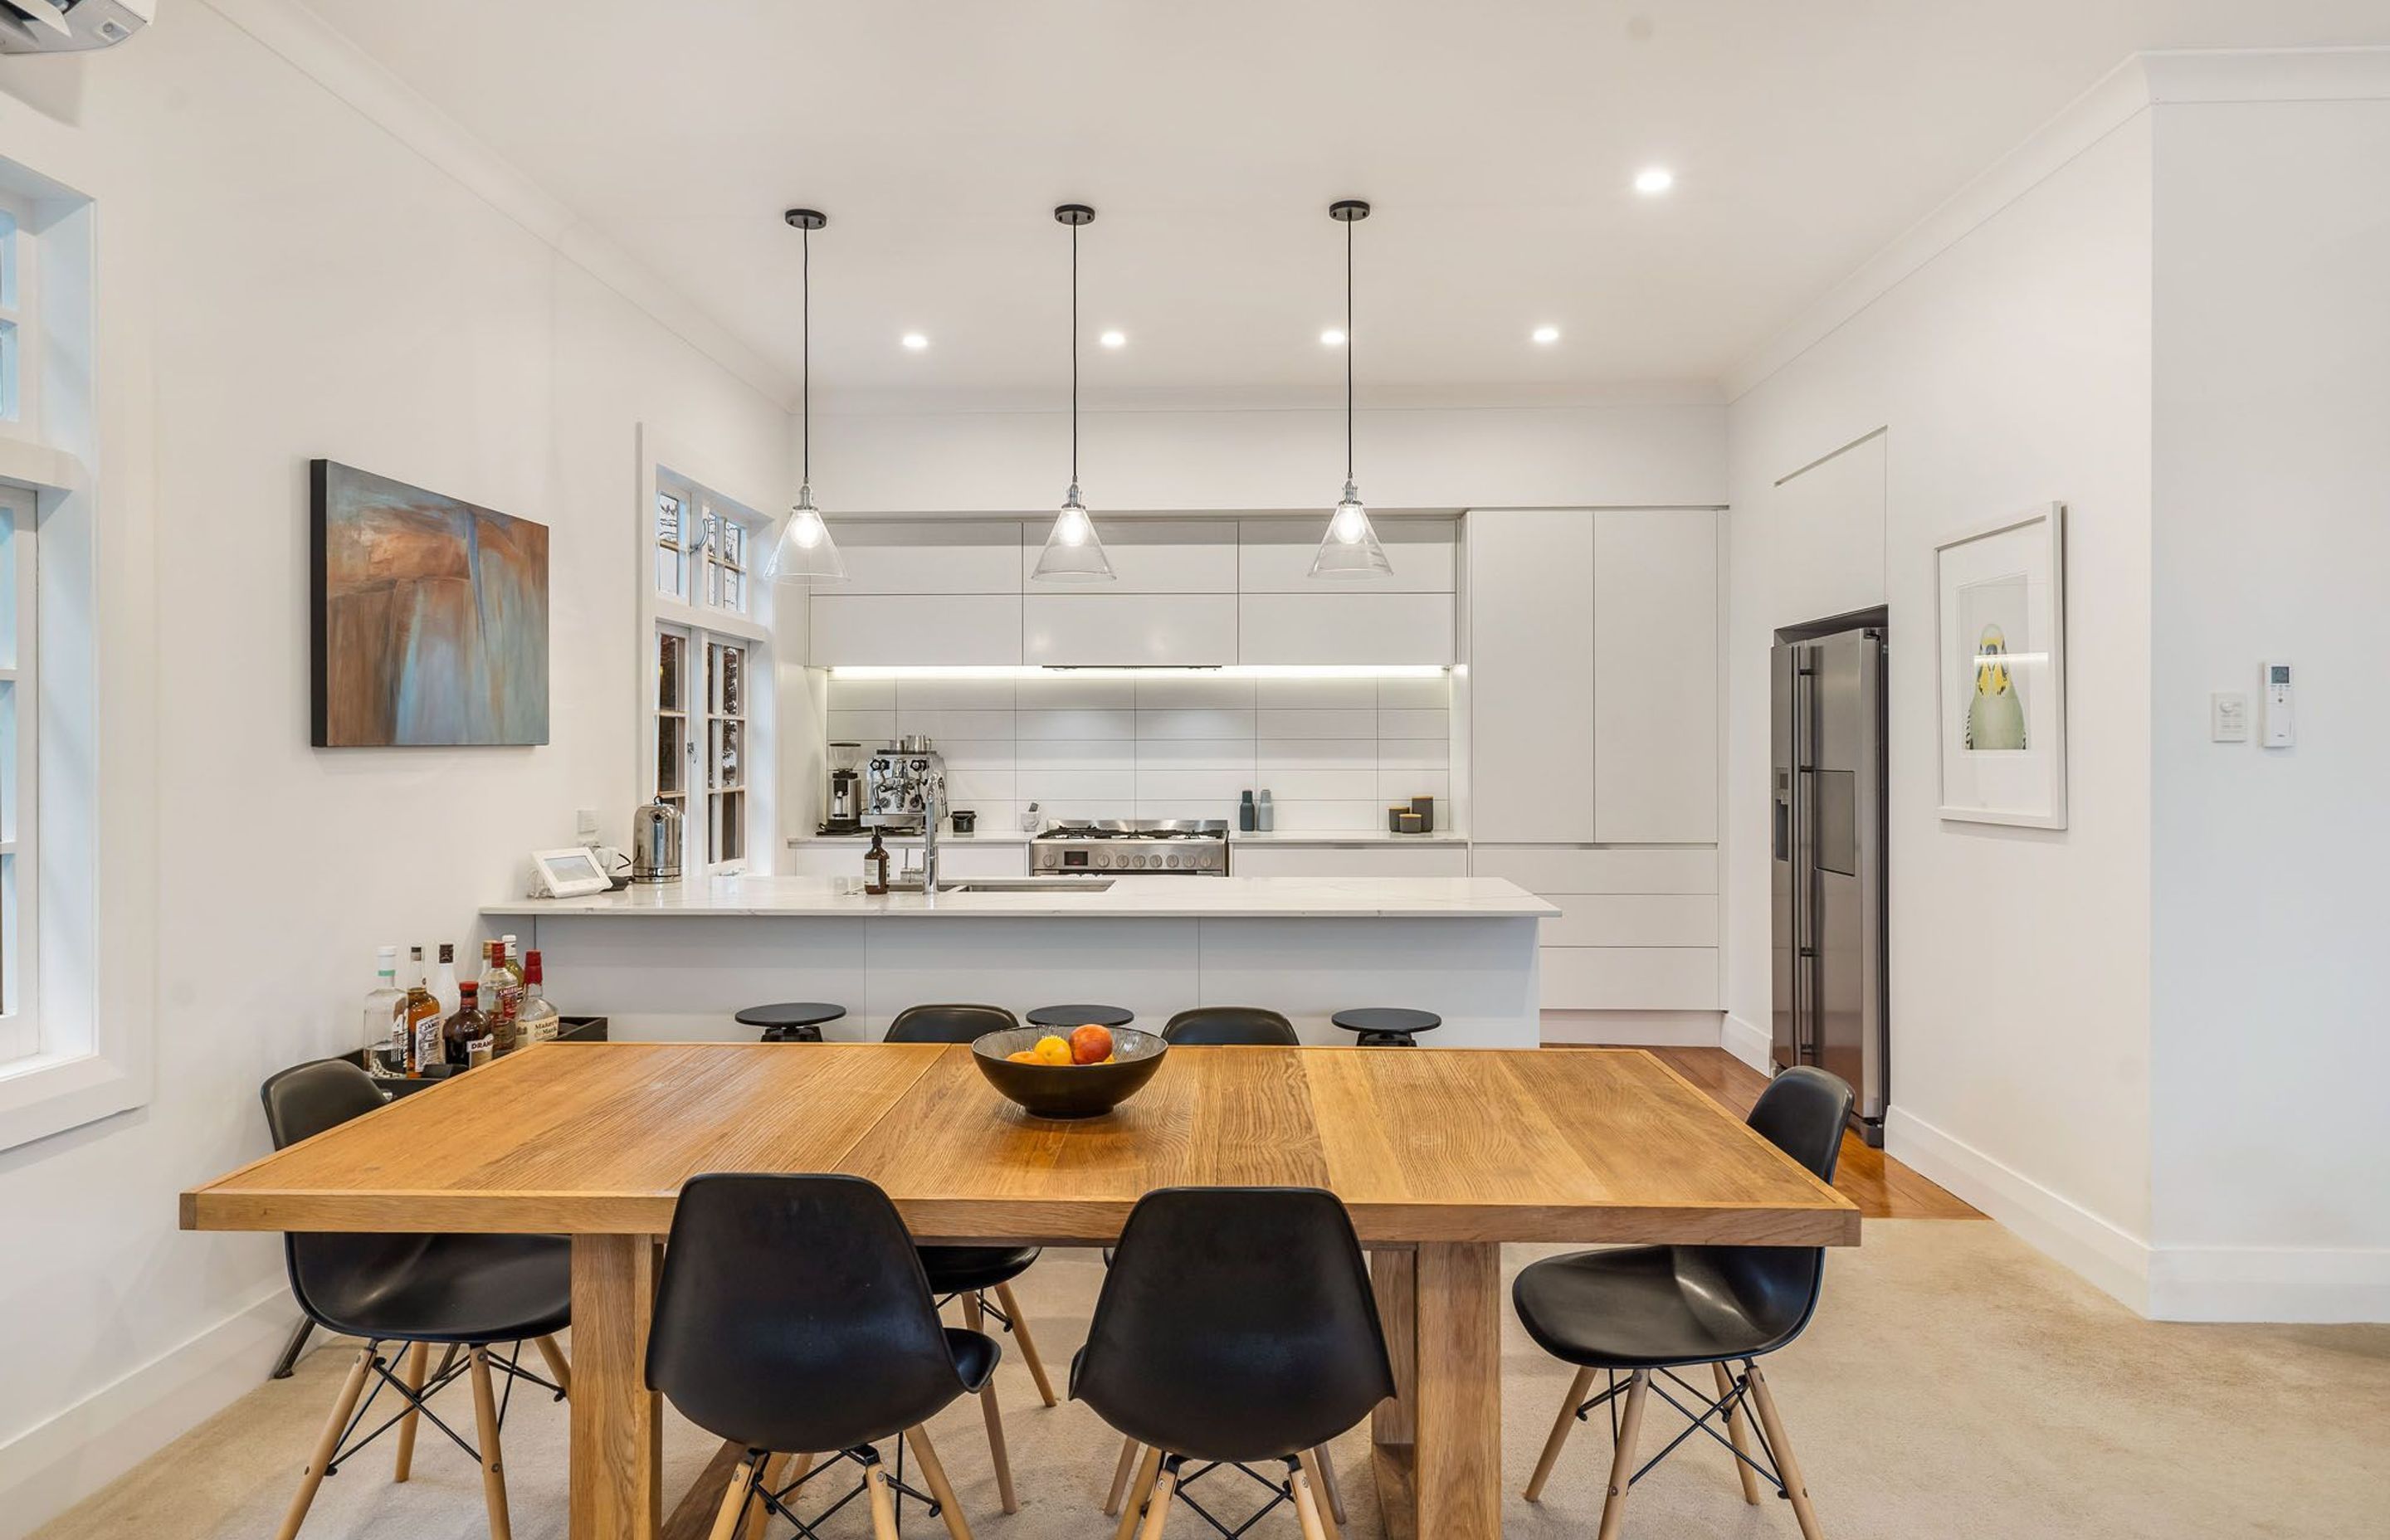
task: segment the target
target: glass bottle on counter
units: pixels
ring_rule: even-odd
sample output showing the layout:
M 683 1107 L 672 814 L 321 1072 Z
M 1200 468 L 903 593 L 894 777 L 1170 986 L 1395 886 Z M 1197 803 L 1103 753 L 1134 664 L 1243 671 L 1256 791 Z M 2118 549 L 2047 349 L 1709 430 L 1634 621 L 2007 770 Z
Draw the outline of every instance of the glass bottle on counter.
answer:
M 503 943 L 497 939 L 484 943 L 482 969 L 478 982 L 478 998 L 493 1041 L 494 1057 L 509 1053 L 518 1046 L 516 1013 L 520 999 L 504 960 Z
M 490 1024 L 478 1007 L 478 983 L 469 981 L 460 983 L 460 1007 L 444 1022 L 442 1031 L 444 1060 L 453 1072 L 489 1062 L 494 1051 Z
M 881 895 L 889 892 L 889 859 L 881 831 L 874 828 L 870 845 L 864 855 L 865 892 L 869 895 Z
M 527 980 L 517 938 L 513 933 L 502 935 L 502 962 L 508 972 L 512 995 L 512 1007 L 515 1017 L 519 1020 Z
M 455 963 L 455 947 L 453 943 L 441 943 L 438 948 L 437 969 L 430 987 L 440 1007 L 440 1013 L 443 1020 L 456 1011 L 460 1003 L 459 981 Z
M 410 947 L 409 982 L 405 1008 L 409 1037 L 404 1072 L 410 1077 L 420 1077 L 426 1066 L 442 1062 L 445 1052 L 441 1035 L 444 1019 L 438 1001 L 426 982 L 422 946 Z
M 397 946 L 386 945 L 377 950 L 377 982 L 365 1000 L 364 1019 L 368 1071 L 385 1076 L 404 1076 L 412 1040 L 406 1011 L 407 995 L 396 983 Z
M 560 1013 L 544 996 L 544 974 L 541 953 L 534 948 L 524 955 L 525 989 L 517 1021 L 518 1046 L 556 1041 L 560 1030 Z

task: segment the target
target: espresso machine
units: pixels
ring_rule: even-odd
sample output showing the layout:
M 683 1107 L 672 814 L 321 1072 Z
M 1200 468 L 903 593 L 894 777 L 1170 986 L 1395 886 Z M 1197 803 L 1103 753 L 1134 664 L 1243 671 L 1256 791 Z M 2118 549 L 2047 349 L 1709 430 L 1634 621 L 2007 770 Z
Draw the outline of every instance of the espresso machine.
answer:
M 893 834 L 921 834 L 924 843 L 924 885 L 927 892 L 937 892 L 939 829 L 946 810 L 945 770 L 928 736 L 911 735 L 872 750 L 864 762 L 860 822 L 866 827 Z
M 828 745 L 829 788 L 825 818 L 819 832 L 831 835 L 858 833 L 861 829 L 863 747 L 857 742 L 834 742 Z

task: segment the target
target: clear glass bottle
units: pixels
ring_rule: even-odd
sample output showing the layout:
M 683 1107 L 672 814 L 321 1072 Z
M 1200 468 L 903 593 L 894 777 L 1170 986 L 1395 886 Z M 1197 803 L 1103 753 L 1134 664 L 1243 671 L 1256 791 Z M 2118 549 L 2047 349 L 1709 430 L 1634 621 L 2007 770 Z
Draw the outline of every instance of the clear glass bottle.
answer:
M 366 995 L 364 1006 L 365 1042 L 367 1048 L 366 1066 L 374 1074 L 403 1077 L 412 1039 L 406 1011 L 407 994 L 396 985 L 397 946 L 388 945 L 377 949 L 377 984 Z
M 441 1015 L 443 1020 L 456 1012 L 460 1003 L 459 979 L 456 967 L 455 943 L 441 943 L 438 948 L 438 966 L 430 987 L 441 1008 Z
M 426 1066 L 443 1062 L 444 1052 L 441 1033 L 444 1017 L 439 1003 L 428 985 L 425 974 L 423 947 L 410 947 L 409 981 L 405 1007 L 408 1031 L 410 1034 L 405 1072 L 409 1077 L 420 1077 Z
M 478 984 L 470 980 L 461 982 L 459 1008 L 444 1021 L 442 1031 L 444 1061 L 451 1067 L 451 1073 L 488 1061 L 494 1053 L 489 1022 L 478 1007 Z
M 527 980 L 516 935 L 509 933 L 502 936 L 502 962 L 508 972 L 511 994 L 510 1009 L 516 1020 L 520 1019 L 521 1002 L 524 996 Z
M 501 1056 L 514 1050 L 518 1044 L 514 1010 L 519 1001 L 511 977 L 505 965 L 502 942 L 495 939 L 484 943 L 482 969 L 478 981 L 478 998 L 492 1037 L 494 1055 Z
M 560 1012 L 545 998 L 542 954 L 536 948 L 524 955 L 525 992 L 516 1025 L 519 1046 L 555 1041 L 560 1030 Z

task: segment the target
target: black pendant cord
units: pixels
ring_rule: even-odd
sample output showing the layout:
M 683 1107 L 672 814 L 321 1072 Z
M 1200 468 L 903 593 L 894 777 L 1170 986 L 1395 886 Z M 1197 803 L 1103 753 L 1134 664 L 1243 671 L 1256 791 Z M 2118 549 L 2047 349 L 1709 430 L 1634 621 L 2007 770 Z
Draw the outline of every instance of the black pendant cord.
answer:
M 810 474 L 810 229 L 801 230 L 803 252 L 802 274 L 802 307 L 803 326 L 801 387 L 802 407 L 802 457 L 801 484 L 809 487 Z
M 1346 264 L 1347 298 L 1345 339 L 1346 359 L 1347 454 L 1347 482 L 1353 481 L 1355 465 L 1354 443 L 1354 347 L 1353 318 L 1354 314 L 1353 221 L 1347 219 L 1344 223 L 1347 240 Z
M 1071 322 L 1072 391 L 1072 460 L 1071 481 L 1074 488 L 1078 482 L 1079 456 L 1079 225 L 1071 225 Z

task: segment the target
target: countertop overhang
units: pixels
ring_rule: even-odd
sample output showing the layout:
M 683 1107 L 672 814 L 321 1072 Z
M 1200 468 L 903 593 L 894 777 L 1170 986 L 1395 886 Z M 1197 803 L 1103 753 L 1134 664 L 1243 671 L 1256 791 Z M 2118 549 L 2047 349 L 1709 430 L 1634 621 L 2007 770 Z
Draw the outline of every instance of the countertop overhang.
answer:
M 1126 878 L 1106 892 L 1024 892 L 863 894 L 854 879 L 777 876 L 720 877 L 702 881 L 643 886 L 581 898 L 518 900 L 485 905 L 485 918 L 554 918 L 578 916 L 631 918 L 1539 918 L 1559 916 L 1560 908 L 1507 880 L 1489 878 Z

